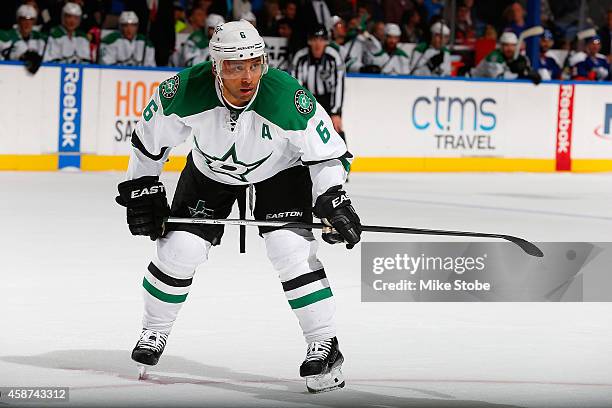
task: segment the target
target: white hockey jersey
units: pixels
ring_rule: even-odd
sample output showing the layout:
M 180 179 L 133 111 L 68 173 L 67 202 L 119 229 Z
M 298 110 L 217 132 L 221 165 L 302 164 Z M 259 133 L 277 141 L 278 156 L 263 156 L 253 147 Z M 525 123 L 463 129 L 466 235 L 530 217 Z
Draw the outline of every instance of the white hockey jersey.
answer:
M 288 168 L 301 165 L 309 166 L 313 187 L 313 200 L 332 186 L 343 184 L 352 158 L 344 142 L 336 132 L 329 116 L 316 101 L 310 92 L 301 86 L 294 78 L 282 71 L 272 68 L 262 77 L 255 96 L 238 116 L 226 107 L 209 61 L 184 70 L 161 84 L 146 107 L 131 138 L 133 147 L 128 170 L 128 180 L 148 175 L 159 175 L 172 147 L 180 144 L 191 136 L 193 140 L 192 154 L 195 165 L 206 177 L 225 184 L 242 185 L 263 181 Z
M 210 60 L 209 47 L 209 40 L 205 33 L 201 30 L 197 30 L 191 34 L 181 47 L 179 59 L 179 66 L 184 66 L 188 67 Z
M 33 30 L 27 40 L 22 37 L 18 29 L 13 29 L 5 31 L 0 31 L 0 60 L 20 60 L 23 55 L 28 51 L 34 51 L 42 56 L 45 46 L 45 36 L 39 32 Z
M 78 30 L 74 32 L 70 37 L 64 27 L 60 25 L 51 29 L 45 54 L 43 58 L 44 61 L 70 63 L 74 63 L 91 62 L 90 43 L 85 33 Z
M 125 66 L 147 66 L 151 67 L 156 65 L 155 60 L 155 51 L 152 43 L 143 35 L 139 34 L 131 41 L 123 37 L 120 32 L 114 32 L 104 37 L 101 42 L 98 59 L 101 64 Z
M 426 43 L 420 43 L 413 50 L 410 61 L 410 74 L 418 76 L 451 76 L 451 57 L 450 52 L 447 48 L 437 49 L 432 47 Z M 443 60 L 441 64 L 431 70 L 428 64 L 429 60 L 441 52 L 443 53 Z
M 383 49 L 374 54 L 368 54 L 369 58 L 366 59 L 366 65 L 378 65 L 381 69 L 381 73 L 391 75 L 408 75 L 410 72 L 410 60 L 407 54 L 401 48 L 396 48 L 394 52 L 390 55 Z

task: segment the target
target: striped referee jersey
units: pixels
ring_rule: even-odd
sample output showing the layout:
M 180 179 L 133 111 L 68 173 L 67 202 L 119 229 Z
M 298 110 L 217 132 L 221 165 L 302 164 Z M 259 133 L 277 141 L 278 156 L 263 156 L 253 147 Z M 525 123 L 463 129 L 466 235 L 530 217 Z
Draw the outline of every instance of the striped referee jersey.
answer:
M 291 73 L 298 81 L 312 93 L 323 108 L 327 111 L 329 115 L 340 115 L 342 110 L 344 91 L 345 68 L 343 60 L 339 53 L 332 47 L 328 45 L 320 59 L 315 59 L 307 46 L 296 53 L 293 59 Z

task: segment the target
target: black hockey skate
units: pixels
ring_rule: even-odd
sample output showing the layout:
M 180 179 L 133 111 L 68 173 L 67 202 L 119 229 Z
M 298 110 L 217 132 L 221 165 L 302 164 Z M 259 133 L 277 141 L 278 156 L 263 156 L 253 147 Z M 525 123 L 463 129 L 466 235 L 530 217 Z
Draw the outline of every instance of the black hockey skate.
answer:
M 306 358 L 300 367 L 300 376 L 306 378 L 306 385 L 309 392 L 314 393 L 324 392 L 345 387 L 345 382 L 341 370 L 341 366 L 344 360 L 343 356 L 339 349 L 337 338 L 335 337 L 322 341 L 309 343 Z
M 155 331 L 143 328 L 139 339 L 135 347 L 132 352 L 131 358 L 139 364 L 139 379 L 143 379 L 146 378 L 146 366 L 153 366 L 157 364 L 166 344 L 168 334 Z

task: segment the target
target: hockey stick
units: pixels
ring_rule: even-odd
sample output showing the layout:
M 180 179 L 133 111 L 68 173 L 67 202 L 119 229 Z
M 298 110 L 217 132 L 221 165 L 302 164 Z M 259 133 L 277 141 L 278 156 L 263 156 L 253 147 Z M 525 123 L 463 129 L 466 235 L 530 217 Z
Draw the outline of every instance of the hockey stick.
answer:
M 509 235 L 473 232 L 439 230 L 399 227 L 362 225 L 362 231 L 373 232 L 395 233 L 425 235 L 462 236 L 485 238 L 493 238 L 507 240 L 519 246 L 523 251 L 532 256 L 539 257 L 543 257 L 542 251 L 532 243 L 521 238 Z M 323 229 L 330 228 L 324 224 L 316 223 L 270 221 L 249 220 L 237 219 L 217 219 L 195 218 L 179 218 L 171 217 L 166 220 L 166 223 L 202 224 L 223 225 L 256 226 L 264 227 L 283 228 L 296 228 Z
M 518 42 L 515 50 L 513 59 L 516 60 L 520 53 L 523 41 L 528 38 L 541 35 L 544 33 L 544 28 L 541 26 L 535 26 L 527 29 L 520 33 L 518 38 Z

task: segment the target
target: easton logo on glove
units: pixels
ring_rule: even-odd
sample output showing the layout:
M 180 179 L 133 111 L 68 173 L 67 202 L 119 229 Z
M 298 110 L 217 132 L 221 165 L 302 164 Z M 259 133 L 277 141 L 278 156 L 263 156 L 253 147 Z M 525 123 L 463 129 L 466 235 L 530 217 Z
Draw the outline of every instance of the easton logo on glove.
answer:
M 344 202 L 348 200 L 350 204 L 350 200 L 346 194 L 343 194 L 335 198 L 331 201 L 333 209 L 334 208 L 336 208 Z
M 145 195 L 157 194 L 160 193 L 165 192 L 165 189 L 163 185 L 155 185 L 148 188 L 144 188 L 140 190 L 133 190 L 130 195 L 130 198 L 134 199 L 137 198 L 141 197 Z

